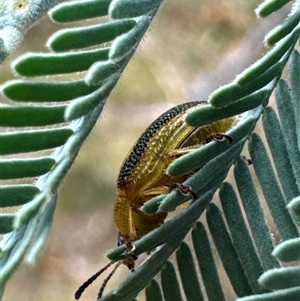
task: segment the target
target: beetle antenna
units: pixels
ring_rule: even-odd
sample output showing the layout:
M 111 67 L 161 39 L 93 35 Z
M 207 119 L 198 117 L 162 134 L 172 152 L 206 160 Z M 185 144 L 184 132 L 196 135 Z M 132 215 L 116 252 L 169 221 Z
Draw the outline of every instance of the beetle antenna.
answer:
M 116 271 L 118 267 L 122 264 L 122 261 L 119 261 L 115 266 L 111 273 L 105 278 L 100 288 L 98 294 L 97 299 L 98 301 L 101 297 L 106 286 L 108 282 Z
M 81 296 L 82 294 L 88 286 L 92 283 L 108 268 L 113 264 L 116 262 L 114 261 L 112 261 L 110 262 L 96 273 L 83 283 L 78 289 L 75 294 L 75 299 L 78 300 Z

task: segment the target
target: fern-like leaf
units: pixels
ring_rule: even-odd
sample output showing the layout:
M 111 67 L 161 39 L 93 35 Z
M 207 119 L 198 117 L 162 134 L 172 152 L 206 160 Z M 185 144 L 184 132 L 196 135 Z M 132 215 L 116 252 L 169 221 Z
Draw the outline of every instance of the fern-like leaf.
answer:
M 13 214 L 1 214 L 1 233 L 7 233 L 1 244 L 1 295 L 7 281 L 26 255 L 28 260 L 32 262 L 41 250 L 49 232 L 56 204 L 58 187 L 76 157 L 82 144 L 96 122 L 108 96 L 113 89 L 158 9 L 160 2 L 145 1 L 135 6 L 135 13 L 125 17 L 119 12 L 120 6 L 119 1 L 81 1 L 61 4 L 50 12 L 50 16 L 57 22 L 67 22 L 101 16 L 110 15 L 116 18 L 100 24 L 83 27 L 73 27 L 58 31 L 49 38 L 47 44 L 50 49 L 59 53 L 30 53 L 19 57 L 12 64 L 16 72 L 27 78 L 10 81 L 2 85 L 2 93 L 13 101 L 0 107 L 0 123 L 2 127 L 11 127 L 0 136 L 1 154 L 10 156 L 2 159 L 0 163 L 1 179 L 9 180 L 14 179 L 38 178 L 35 184 L 12 184 L 8 180 L 7 185 L 1 186 L 1 207 L 23 205 L 19 211 Z M 87 70 L 86 77 L 76 81 L 58 82 L 39 80 L 29 80 L 28 77 L 63 74 Z M 38 155 L 34 158 L 17 158 L 16 154 L 46 150 L 56 147 L 55 151 L 48 155 Z M 102 48 L 101 43 L 111 42 L 111 47 Z M 24 130 L 20 127 L 31 127 L 31 130 Z M 49 125 L 54 125 L 58 128 L 50 129 Z M 81 48 L 96 47 L 92 50 Z M 29 2 L 30 10 L 34 3 Z

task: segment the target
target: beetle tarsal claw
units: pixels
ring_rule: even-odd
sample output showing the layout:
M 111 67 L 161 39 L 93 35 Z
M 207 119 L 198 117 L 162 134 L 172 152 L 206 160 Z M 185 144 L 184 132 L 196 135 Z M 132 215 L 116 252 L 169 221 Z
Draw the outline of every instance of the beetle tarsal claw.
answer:
M 205 143 L 208 143 L 212 141 L 224 141 L 226 138 L 230 144 L 233 143 L 233 138 L 230 136 L 223 133 L 212 133 L 211 135 L 206 138 Z
M 193 196 L 191 197 L 195 200 L 197 197 L 196 193 L 192 190 L 191 186 L 182 184 L 180 183 L 173 183 L 171 187 L 171 189 L 177 190 L 181 192 L 184 196 L 189 196 L 187 195 Z
M 247 164 L 247 165 L 251 165 L 252 164 L 252 160 L 248 158 L 245 156 L 242 155 L 240 156 L 242 160 L 243 159 Z
M 136 248 L 132 241 L 128 241 L 127 243 L 126 241 L 126 246 L 127 252 L 134 255 L 133 257 L 138 257 L 132 252 L 134 252 Z

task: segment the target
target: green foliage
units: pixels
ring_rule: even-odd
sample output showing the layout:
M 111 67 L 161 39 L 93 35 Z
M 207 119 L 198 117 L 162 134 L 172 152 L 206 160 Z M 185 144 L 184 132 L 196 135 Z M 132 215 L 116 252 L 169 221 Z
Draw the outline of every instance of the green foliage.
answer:
M 250 167 L 243 158 L 234 159 L 234 171 L 235 183 L 238 193 L 234 189 L 232 185 L 226 182 L 221 185 L 219 195 L 221 207 L 211 203 L 207 209 L 206 217 L 210 236 L 212 237 L 223 266 L 239 301 L 278 300 L 298 300 L 300 295 L 299 286 L 299 266 L 286 266 L 286 264 L 295 260 L 299 260 L 299 232 L 294 222 L 299 220 L 299 211 L 297 210 L 299 202 L 299 191 L 296 167 L 299 159 L 299 149 L 297 149 L 297 141 L 293 103 L 290 96 L 296 93 L 290 90 L 286 81 L 280 80 L 276 90 L 276 98 L 279 109 L 279 119 L 272 108 L 266 107 L 263 111 L 263 124 L 272 158 L 275 167 L 272 166 L 266 147 L 257 133 L 252 133 L 249 137 L 248 146 L 255 175 L 250 173 Z M 219 280 L 220 275 L 214 265 L 217 255 L 213 256 L 204 226 L 198 222 L 192 233 L 194 252 L 196 253 L 205 290 L 200 296 L 206 294 L 208 300 L 220 300 L 224 299 Z M 274 248 L 273 241 L 262 205 L 263 198 L 258 195 L 261 189 L 283 242 Z M 300 72 L 299 64 L 296 71 L 295 65 L 299 57 L 299 53 L 294 51 L 290 65 L 295 67 L 290 70 L 292 78 L 298 76 L 292 72 Z M 162 294 L 167 296 L 168 292 L 162 283 Z M 213 275 L 210 281 L 206 281 L 207 275 Z M 212 291 L 220 293 L 218 297 L 212 295 Z M 177 264 L 180 270 L 181 263 L 177 257 Z M 285 261 L 285 267 L 281 266 L 280 261 Z M 253 183 L 258 181 L 260 188 Z M 187 279 L 180 279 L 183 284 Z M 150 285 L 158 286 L 151 281 Z M 292 216 L 287 209 L 288 204 Z M 182 248 L 180 244 L 177 253 Z M 208 162 L 203 169 L 212 162 Z M 184 249 L 187 245 L 183 241 Z M 245 211 L 245 217 L 241 212 Z M 222 218 L 221 209 L 224 214 Z M 193 271 L 194 267 L 189 268 Z
M 25 205 L 15 214 L 1 214 L 1 233 L 8 233 L 3 239 L 1 249 L 1 286 L 2 294 L 7 281 L 26 255 L 28 260 L 32 262 L 41 250 L 42 246 L 46 239 L 51 225 L 56 202 L 57 188 L 73 162 L 83 142 L 97 120 L 107 97 L 117 82 L 159 6 L 160 2 L 155 3 L 148 14 L 137 19 L 131 18 L 112 20 L 102 24 L 77 28 L 70 28 L 59 31 L 49 38 L 47 45 L 56 51 L 74 50 L 84 47 L 97 46 L 97 49 L 89 50 L 81 49 L 75 52 L 53 53 L 32 53 L 21 56 L 12 64 L 16 72 L 27 77 L 61 74 L 78 71 L 85 71 L 90 68 L 85 79 L 66 82 L 60 82 L 20 79 L 5 83 L 2 87 L 2 93 L 16 102 L 12 104 L 3 104 L 0 108 L 1 126 L 17 128 L 27 126 L 31 130 L 11 130 L 0 135 L 1 155 L 11 155 L 45 150 L 58 147 L 50 156 L 40 153 L 34 158 L 19 158 L 15 157 L 3 158 L 0 163 L 1 179 L 22 179 L 39 177 L 36 184 L 18 184 L 1 186 L 1 203 L 2 207 Z M 87 19 L 82 8 L 83 1 L 74 4 L 67 3 L 57 7 L 50 14 L 55 21 L 69 22 L 71 18 L 78 20 Z M 85 1 L 86 11 L 94 11 L 90 17 L 108 14 L 110 1 L 101 1 L 101 6 L 96 13 L 93 9 L 97 1 Z M 113 40 L 111 47 L 99 49 L 99 44 Z M 42 102 L 42 105 L 24 105 L 17 102 Z M 116 38 L 128 32 L 125 42 Z M 49 128 L 50 125 L 57 125 L 54 129 Z
M 168 175 L 177 176 L 198 169 L 186 182 L 199 197 L 180 213 L 160 227 L 135 242 L 135 254 L 139 255 L 158 248 L 152 256 L 113 291 L 103 296 L 100 300 L 132 300 L 146 287 L 146 300 L 182 300 L 184 295 L 189 300 L 226 300 L 212 245 L 208 237 L 212 238 L 229 280 L 240 301 L 255 300 L 298 300 L 300 295 L 299 280 L 299 267 L 282 267 L 280 261 L 290 262 L 299 258 L 299 232 L 296 226 L 299 222 L 300 160 L 300 64 L 299 53 L 293 49 L 299 39 L 300 25 L 300 2 L 295 1 L 293 12 L 286 20 L 267 35 L 266 40 L 269 45 L 277 43 L 272 50 L 236 77 L 234 81 L 218 89 L 210 96 L 209 103 L 193 110 L 186 116 L 186 122 L 195 126 L 201 126 L 224 118 L 242 114 L 237 124 L 225 134 L 233 138 L 233 143 L 213 141 L 190 153 L 175 160 L 167 169 Z M 28 53 L 17 58 L 12 64 L 14 70 L 25 78 L 7 82 L 2 87 L 2 93 L 13 101 L 0 107 L 0 125 L 11 129 L 0 135 L 0 155 L 10 155 L 0 160 L 0 178 L 7 180 L 33 178 L 38 177 L 35 184 L 14 183 L 9 182 L 0 187 L 1 207 L 23 206 L 17 213 L 0 215 L 0 233 L 6 234 L 1 245 L 1 295 L 7 282 L 26 255 L 28 261 L 34 262 L 47 238 L 52 222 L 57 200 L 57 189 L 76 157 L 81 146 L 97 120 L 107 98 L 116 84 L 161 4 L 160 0 L 88 0 L 63 3 L 53 8 L 49 15 L 56 22 L 64 23 L 109 15 L 110 20 L 100 24 L 62 29 L 48 39 L 47 45 L 51 53 Z M 189 199 L 176 190 L 167 195 L 162 195 L 149 200 L 141 209 L 148 213 L 170 212 Z M 279 233 L 282 243 L 274 249 L 272 238 L 261 202 L 260 187 Z M 41 80 L 28 80 L 29 77 L 54 75 L 86 71 L 85 77 L 75 81 L 57 82 Z M 279 9 L 289 1 L 274 1 L 264 2 L 256 11 L 261 17 L 266 16 Z M 108 254 L 108 258 L 116 261 L 128 257 L 126 246 L 120 246 Z M 259 134 L 252 133 L 261 115 L 271 157 Z M 246 142 L 248 146 L 255 175 L 250 172 L 251 167 L 239 156 Z M 57 148 L 49 156 L 41 152 L 31 158 L 18 158 L 17 154 L 47 150 Z M 279 117 L 268 105 L 269 98 L 275 88 Z M 289 59 L 290 84 L 279 78 Z M 235 182 L 222 184 L 233 164 Z M 193 248 L 182 241 L 192 228 Z M 218 188 L 221 206 L 211 203 L 213 195 Z M 206 209 L 208 230 L 198 220 Z M 176 249 L 176 258 L 179 274 L 175 273 L 176 268 L 169 258 Z M 36 18 L 27 19 L 22 23 L 26 29 Z M 200 269 L 198 272 L 191 252 L 195 252 Z M 152 278 L 161 271 L 161 285 Z M 4 57 L 11 51 L 5 44 L 2 50 Z M 111 42 L 109 47 L 102 48 L 100 44 Z M 29 12 L 33 12 L 36 6 L 29 4 Z M 39 16 L 50 6 L 40 8 Z M 19 127 L 33 127 L 24 131 Z M 15 13 L 8 9 L 7 16 Z M 11 18 L 13 23 L 19 18 Z

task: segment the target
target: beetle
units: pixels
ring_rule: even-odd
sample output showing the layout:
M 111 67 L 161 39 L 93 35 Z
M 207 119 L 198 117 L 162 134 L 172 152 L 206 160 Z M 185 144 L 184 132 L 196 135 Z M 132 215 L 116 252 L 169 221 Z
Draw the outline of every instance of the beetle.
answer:
M 188 125 L 184 120 L 187 112 L 192 108 L 203 105 L 205 101 L 195 101 L 181 104 L 170 109 L 157 118 L 146 130 L 137 141 L 125 159 L 120 170 L 117 182 L 117 197 L 114 208 L 114 221 L 118 230 L 118 246 L 125 244 L 130 256 L 118 262 L 114 269 L 104 281 L 99 293 L 98 298 L 100 298 L 107 282 L 121 263 L 125 264 L 131 271 L 134 271 L 134 265 L 137 258 L 134 253 L 134 242 L 143 236 L 162 225 L 167 216 L 166 212 L 149 215 L 139 209 L 145 202 L 155 196 L 169 192 L 174 189 L 179 189 L 183 194 L 190 193 L 192 199 L 195 196 L 191 188 L 181 184 L 194 173 L 192 172 L 181 176 L 173 177 L 165 173 L 168 166 L 174 159 L 195 149 L 213 140 L 222 140 L 226 139 L 232 144 L 232 138 L 224 133 L 233 126 L 234 118 L 223 119 L 201 127 L 196 127 Z M 112 261 L 89 279 L 79 288 L 74 297 L 78 299 L 87 286 L 91 283 L 105 270 L 115 262 Z

